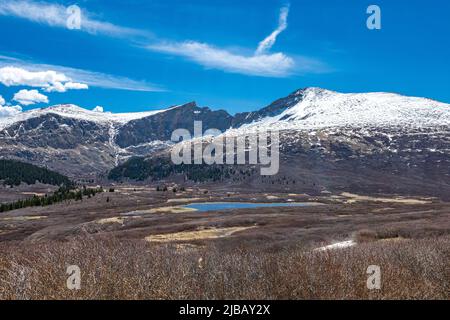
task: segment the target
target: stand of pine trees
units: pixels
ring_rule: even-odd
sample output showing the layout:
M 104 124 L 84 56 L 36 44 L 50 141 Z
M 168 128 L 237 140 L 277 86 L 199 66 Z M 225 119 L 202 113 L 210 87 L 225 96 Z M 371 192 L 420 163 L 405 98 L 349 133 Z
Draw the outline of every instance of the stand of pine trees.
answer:
M 74 186 L 73 182 L 67 177 L 56 172 L 30 164 L 14 160 L 6 160 L 2 159 L 0 162 L 0 180 L 3 180 L 3 185 L 16 186 L 25 183 L 30 185 L 38 182 L 51 185 L 60 186 L 62 185 L 67 186 Z
M 84 186 L 80 189 L 72 189 L 68 187 L 63 186 L 51 195 L 39 196 L 34 196 L 31 198 L 20 200 L 10 203 L 4 203 L 0 205 L 0 212 L 5 212 L 23 208 L 39 206 L 47 206 L 68 200 L 81 201 L 85 197 L 90 198 L 98 193 L 104 192 L 103 188 L 87 188 Z
M 170 158 L 147 159 L 140 157 L 133 157 L 126 162 L 113 169 L 109 172 L 108 179 L 116 181 L 120 181 L 126 179 L 141 181 L 148 179 L 154 181 L 158 181 L 166 178 L 172 175 L 183 175 L 187 181 L 200 182 L 215 182 L 229 179 L 236 174 L 244 174 L 249 176 L 255 169 L 242 169 L 237 172 L 233 166 L 225 165 L 209 165 L 205 164 L 197 165 L 188 165 L 184 164 L 178 165 L 173 164 Z
M 0 159 L 0 180 L 3 180 L 3 185 L 16 186 L 25 183 L 30 185 L 39 182 L 45 184 L 54 185 L 60 188 L 51 195 L 39 196 L 34 196 L 31 198 L 20 200 L 10 203 L 6 203 L 0 204 L 0 212 L 4 212 L 28 207 L 41 206 L 47 206 L 68 200 L 80 201 L 85 197 L 90 198 L 98 193 L 103 192 L 103 188 L 87 188 L 84 186 L 81 188 L 77 188 L 75 183 L 65 176 L 53 171 L 30 164 L 14 160 L 8 160 Z

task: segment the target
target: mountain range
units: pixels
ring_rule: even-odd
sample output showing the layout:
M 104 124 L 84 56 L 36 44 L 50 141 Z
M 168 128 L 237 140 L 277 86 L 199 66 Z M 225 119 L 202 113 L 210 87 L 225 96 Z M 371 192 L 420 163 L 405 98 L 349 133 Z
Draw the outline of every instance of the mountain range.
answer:
M 118 114 L 90 111 L 74 105 L 61 105 L 24 112 L 13 117 L 0 119 L 0 157 L 19 160 L 43 166 L 73 177 L 95 178 L 106 175 L 113 168 L 127 166 L 130 160 L 139 157 L 145 161 L 167 153 L 172 146 L 171 135 L 175 129 L 183 128 L 193 132 L 194 121 L 203 121 L 203 131 L 213 127 L 231 135 L 242 135 L 260 129 L 279 130 L 281 139 L 280 148 L 282 161 L 280 174 L 270 180 L 269 184 L 276 186 L 275 180 L 288 177 L 292 180 L 304 181 L 303 189 L 321 192 L 334 189 L 366 189 L 371 192 L 380 191 L 431 194 L 441 194 L 449 189 L 450 147 L 450 105 L 425 98 L 408 97 L 390 93 L 367 93 L 345 94 L 318 88 L 304 88 L 296 91 L 255 112 L 239 113 L 232 115 L 223 110 L 212 110 L 206 107 L 200 107 L 194 102 L 157 111 Z M 264 178 L 256 176 L 238 183 L 259 186 Z

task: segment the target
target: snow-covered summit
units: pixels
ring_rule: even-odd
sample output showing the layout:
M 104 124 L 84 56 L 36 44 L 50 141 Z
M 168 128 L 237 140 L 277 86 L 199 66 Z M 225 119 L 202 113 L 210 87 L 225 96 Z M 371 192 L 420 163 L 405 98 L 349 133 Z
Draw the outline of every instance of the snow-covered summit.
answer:
M 296 103 L 274 116 L 265 117 L 246 125 L 247 128 L 269 127 L 275 129 L 317 129 L 331 127 L 391 127 L 396 126 L 417 127 L 446 126 L 450 125 L 450 105 L 425 98 L 410 97 L 389 93 L 340 93 L 319 88 L 305 88 L 292 93 Z

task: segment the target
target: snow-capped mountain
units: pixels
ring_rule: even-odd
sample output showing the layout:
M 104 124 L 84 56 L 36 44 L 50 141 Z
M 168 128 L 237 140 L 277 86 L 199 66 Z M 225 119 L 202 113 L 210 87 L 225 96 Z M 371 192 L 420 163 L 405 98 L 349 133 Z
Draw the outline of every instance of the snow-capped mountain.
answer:
M 52 114 L 68 118 L 99 123 L 105 123 L 112 122 L 118 124 L 124 124 L 130 121 L 154 115 L 165 111 L 167 110 L 160 110 L 143 112 L 127 113 L 122 113 L 100 112 L 88 110 L 72 104 L 65 105 L 58 105 L 42 109 L 35 109 L 21 113 L 11 117 L 0 118 L 0 130 L 12 125 L 18 122 L 22 122 L 34 118 L 38 118 L 47 115 Z
M 161 165 L 169 175 L 165 179 L 183 179 L 190 176 L 207 176 L 211 173 L 216 184 L 223 179 L 227 187 L 269 191 L 273 190 L 317 194 L 324 192 L 386 193 L 435 196 L 450 199 L 450 131 L 449 127 L 450 105 L 428 99 L 409 97 L 387 93 L 343 94 L 317 88 L 307 88 L 295 92 L 256 112 L 236 114 L 231 121 L 231 127 L 222 134 L 226 136 L 239 136 L 267 129 L 280 131 L 280 171 L 276 176 L 264 177 L 251 166 L 221 166 L 214 168 L 204 167 L 201 175 L 198 168 L 191 170 L 189 165 L 186 169 L 170 168 L 169 148 L 140 159 L 134 159 L 126 162 L 112 170 L 109 178 L 116 179 L 160 179 Z
M 358 128 L 364 127 L 369 128 L 404 127 L 416 128 L 425 127 L 450 126 L 450 105 L 424 98 L 408 97 L 390 93 L 372 93 L 344 94 L 318 88 L 307 88 L 295 92 L 286 98 L 282 99 L 259 111 L 240 116 L 242 120 L 237 126 L 256 127 L 265 127 L 282 130 L 295 130 L 351 127 Z
M 387 93 L 344 94 L 318 88 L 306 88 L 294 92 L 255 112 L 240 113 L 233 116 L 222 110 L 217 111 L 199 107 L 194 102 L 164 110 L 134 113 L 117 114 L 91 111 L 72 105 L 63 105 L 25 112 L 10 118 L 0 119 L 0 157 L 14 158 L 40 165 L 77 177 L 84 176 L 97 176 L 124 162 L 132 156 L 150 157 L 164 150 L 169 150 L 171 134 L 176 129 L 183 128 L 193 132 L 194 121 L 203 121 L 203 130 L 215 128 L 230 135 L 243 135 L 251 131 L 265 129 L 280 130 L 282 160 L 285 164 L 281 171 L 287 170 L 289 175 L 305 174 L 304 166 L 322 171 L 331 170 L 335 176 L 337 171 L 348 173 L 351 168 L 362 175 L 376 172 L 382 168 L 390 168 L 385 175 L 410 173 L 421 179 L 425 176 L 449 180 L 450 154 L 450 105 L 423 98 L 408 97 Z M 340 179 L 327 183 L 328 177 L 322 177 L 320 182 L 315 175 L 308 178 L 316 186 L 347 185 Z M 359 178 L 347 180 L 355 183 Z

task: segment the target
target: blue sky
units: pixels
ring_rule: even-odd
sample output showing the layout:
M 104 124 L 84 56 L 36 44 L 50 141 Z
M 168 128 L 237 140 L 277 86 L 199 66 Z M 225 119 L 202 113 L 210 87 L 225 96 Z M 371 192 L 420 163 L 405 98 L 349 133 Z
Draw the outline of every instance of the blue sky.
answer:
M 316 86 L 343 92 L 387 91 L 450 102 L 450 40 L 449 3 L 441 0 L 420 1 L 406 0 L 345 0 L 238 1 L 230 0 L 122 0 L 49 1 L 45 2 L 2 0 L 0 4 L 0 107 L 1 114 L 62 103 L 73 103 L 89 109 L 102 105 L 105 111 L 124 112 L 158 109 L 191 101 L 216 109 L 226 109 L 231 113 L 255 110 L 302 87 Z M 367 7 L 376 3 L 381 9 L 382 30 L 370 30 L 366 27 Z M 81 30 L 68 30 L 66 7 L 75 4 L 82 9 Z

